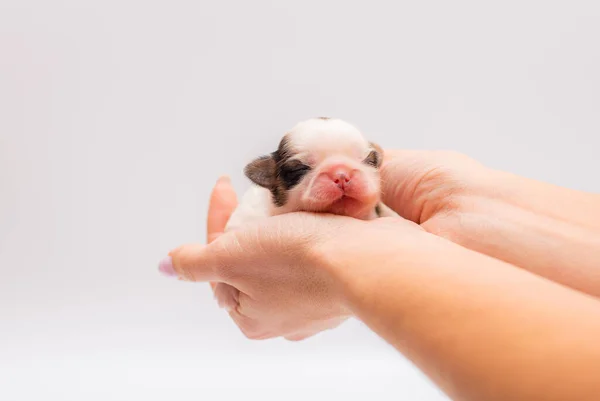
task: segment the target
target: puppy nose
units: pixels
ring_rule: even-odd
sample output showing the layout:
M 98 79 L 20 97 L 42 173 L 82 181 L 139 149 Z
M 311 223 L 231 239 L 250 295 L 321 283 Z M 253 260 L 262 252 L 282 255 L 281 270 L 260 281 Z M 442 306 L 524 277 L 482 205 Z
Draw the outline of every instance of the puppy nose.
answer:
M 346 188 L 350 184 L 351 180 L 351 171 L 347 169 L 343 168 L 336 168 L 331 171 L 330 176 L 331 180 L 342 190 Z

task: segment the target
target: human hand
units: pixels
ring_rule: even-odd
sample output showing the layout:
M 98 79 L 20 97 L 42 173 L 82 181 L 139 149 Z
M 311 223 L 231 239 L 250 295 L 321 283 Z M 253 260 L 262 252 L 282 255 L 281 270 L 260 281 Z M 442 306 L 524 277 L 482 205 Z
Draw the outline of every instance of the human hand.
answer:
M 422 151 L 400 150 L 386 150 L 384 162 L 381 169 L 382 181 L 382 194 L 384 203 L 401 216 L 420 225 L 427 231 L 455 240 L 460 232 L 460 228 L 455 217 L 462 209 L 462 200 L 472 193 L 476 193 L 489 177 L 489 170 L 474 160 L 462 154 L 449 151 Z
M 411 162 L 409 158 L 389 162 L 384 169 L 387 203 L 401 214 L 421 223 L 423 227 L 402 218 L 382 218 L 367 222 L 340 216 L 294 213 L 266 219 L 259 225 L 251 224 L 222 235 L 226 220 L 238 201 L 228 181 L 220 181 L 213 192 L 209 214 L 209 245 L 187 245 L 172 251 L 160 270 L 190 281 L 210 281 L 227 283 L 240 289 L 239 306 L 229 313 L 248 338 L 261 339 L 283 336 L 291 340 L 299 340 L 335 326 L 353 314 L 419 366 L 440 386 L 458 397 L 527 399 L 539 392 L 539 385 L 555 377 L 567 378 L 557 399 L 578 389 L 578 394 L 598 394 L 595 377 L 580 372 L 593 372 L 597 358 L 573 358 L 572 355 L 598 355 L 593 337 L 598 331 L 598 307 L 592 299 L 510 267 L 499 261 L 465 249 L 426 232 L 422 227 L 432 231 L 447 217 L 460 216 L 468 211 L 477 196 L 485 193 L 485 183 L 479 180 L 493 178 L 494 174 L 468 160 L 454 160 L 436 167 L 442 156 Z M 547 364 L 548 350 L 552 351 L 552 360 L 560 360 L 560 364 Z M 488 184 L 493 187 L 503 183 L 496 179 Z M 388 181 L 394 170 L 398 181 Z M 477 171 L 465 171 L 471 163 Z M 526 375 L 535 370 L 539 375 Z M 552 334 L 540 337 L 539 332 Z
M 237 196 L 228 177 L 221 177 L 217 182 L 211 193 L 209 204 L 207 219 L 207 242 L 211 243 L 224 233 L 227 223 L 238 204 Z M 240 290 L 234 286 L 221 282 L 210 282 L 211 286 L 219 306 L 226 309 L 234 320 L 241 323 L 244 319 L 240 313 Z M 337 319 L 320 324 L 320 327 L 286 336 L 291 340 L 301 340 L 316 332 L 339 325 L 346 318 L 342 317 Z M 245 327 L 240 326 L 243 332 L 249 336 L 256 335 L 250 328 L 250 332 L 244 331 Z M 244 295 L 242 295 L 242 301 L 244 301 Z
M 179 247 L 170 253 L 170 258 L 161 264 L 161 270 L 189 281 L 207 281 L 225 283 L 239 291 L 237 306 L 227 312 L 246 336 L 253 339 L 263 339 L 282 336 L 289 340 L 301 340 L 324 330 L 336 327 L 352 315 L 346 304 L 337 275 L 327 268 L 327 260 L 320 251 L 327 246 L 344 252 L 343 245 L 356 248 L 363 244 L 365 235 L 375 240 L 377 229 L 372 227 L 374 235 L 369 234 L 369 225 L 365 222 L 346 217 L 321 214 L 295 213 L 269 218 L 258 225 L 250 224 L 235 231 L 222 234 L 228 219 L 237 204 L 235 193 L 229 181 L 220 179 L 211 195 L 207 228 L 208 245 L 190 245 Z M 415 224 L 399 224 L 393 219 L 395 228 L 420 231 Z M 388 236 L 387 227 L 382 234 Z
M 382 168 L 382 190 L 384 202 L 401 216 L 419 224 L 427 231 L 450 240 L 470 249 L 521 267 L 557 282 L 593 295 L 600 296 L 600 277 L 596 273 L 596 261 L 600 259 L 600 196 L 559 187 L 488 168 L 462 154 L 444 151 L 422 151 L 388 150 Z

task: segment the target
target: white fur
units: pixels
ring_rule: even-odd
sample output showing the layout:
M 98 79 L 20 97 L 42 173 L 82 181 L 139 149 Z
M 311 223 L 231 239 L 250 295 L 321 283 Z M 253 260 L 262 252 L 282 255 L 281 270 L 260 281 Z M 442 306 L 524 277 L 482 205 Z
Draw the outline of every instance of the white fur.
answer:
M 294 152 L 293 158 L 298 159 L 312 168 L 297 186 L 288 191 L 286 204 L 279 208 L 273 204 L 269 190 L 253 185 L 243 196 L 239 205 L 232 215 L 226 227 L 226 231 L 237 229 L 244 224 L 271 216 L 300 210 L 313 211 L 321 211 L 317 206 L 311 207 L 310 198 L 311 189 L 315 189 L 315 182 L 322 173 L 337 163 L 342 164 L 356 172 L 364 185 L 358 188 L 368 196 L 364 199 L 378 200 L 380 195 L 380 184 L 379 173 L 377 169 L 362 162 L 372 150 L 370 144 L 356 127 L 339 119 L 311 119 L 297 124 L 287 135 L 289 148 Z M 222 308 L 231 309 L 237 306 L 238 290 L 226 284 L 220 282 L 215 288 L 215 297 Z M 361 213 L 363 219 L 372 219 L 377 217 L 373 205 L 371 209 Z M 383 216 L 396 215 L 391 209 L 382 205 Z
M 272 202 L 270 193 L 267 189 L 253 185 L 243 196 L 239 205 L 231 217 L 227 226 L 227 230 L 236 228 L 245 223 L 269 216 L 297 211 L 301 208 L 299 203 L 307 189 L 314 181 L 320 170 L 336 162 L 343 163 L 351 166 L 369 175 L 367 182 L 369 190 L 379 192 L 378 170 L 360 163 L 372 149 L 363 134 L 354 126 L 340 119 L 325 119 L 314 118 L 296 124 L 288 133 L 289 145 L 294 151 L 294 159 L 298 159 L 314 168 L 299 184 L 288 192 L 288 202 L 282 207 L 275 207 Z
M 308 158 L 313 163 L 323 160 L 334 155 L 343 155 L 356 160 L 360 160 L 367 156 L 370 150 L 368 142 L 357 128 L 347 122 L 337 119 L 330 119 L 326 120 L 318 119 L 311 119 L 297 124 L 290 132 L 291 145 L 298 154 L 298 159 Z
M 271 215 L 270 209 L 272 203 L 270 197 L 270 192 L 263 188 L 254 185 L 246 191 L 242 197 L 238 206 L 233 213 L 228 221 L 225 231 L 236 229 L 244 224 L 264 218 L 265 218 Z

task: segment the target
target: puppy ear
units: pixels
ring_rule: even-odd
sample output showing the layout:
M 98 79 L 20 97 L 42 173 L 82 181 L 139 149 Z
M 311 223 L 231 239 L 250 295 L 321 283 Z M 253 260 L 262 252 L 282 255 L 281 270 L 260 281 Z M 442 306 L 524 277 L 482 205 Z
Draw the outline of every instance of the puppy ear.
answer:
M 274 186 L 276 177 L 276 163 L 272 156 L 263 156 L 254 160 L 245 167 L 244 172 L 247 177 L 255 184 L 268 189 L 272 188 Z
M 369 144 L 372 150 L 367 157 L 366 162 L 371 165 L 377 168 L 379 168 L 381 165 L 383 161 L 384 156 L 384 152 L 382 148 L 377 144 L 373 142 L 369 142 Z

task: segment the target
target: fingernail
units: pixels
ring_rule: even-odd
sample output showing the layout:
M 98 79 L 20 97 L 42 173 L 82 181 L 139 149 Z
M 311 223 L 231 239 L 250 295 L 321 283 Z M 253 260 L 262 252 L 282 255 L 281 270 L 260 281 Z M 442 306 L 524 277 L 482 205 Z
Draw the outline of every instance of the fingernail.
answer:
M 168 277 L 177 277 L 178 275 L 173 266 L 172 261 L 172 257 L 168 256 L 159 262 L 159 272 Z
M 228 175 L 223 175 L 218 178 L 217 183 L 228 183 L 232 181 Z

